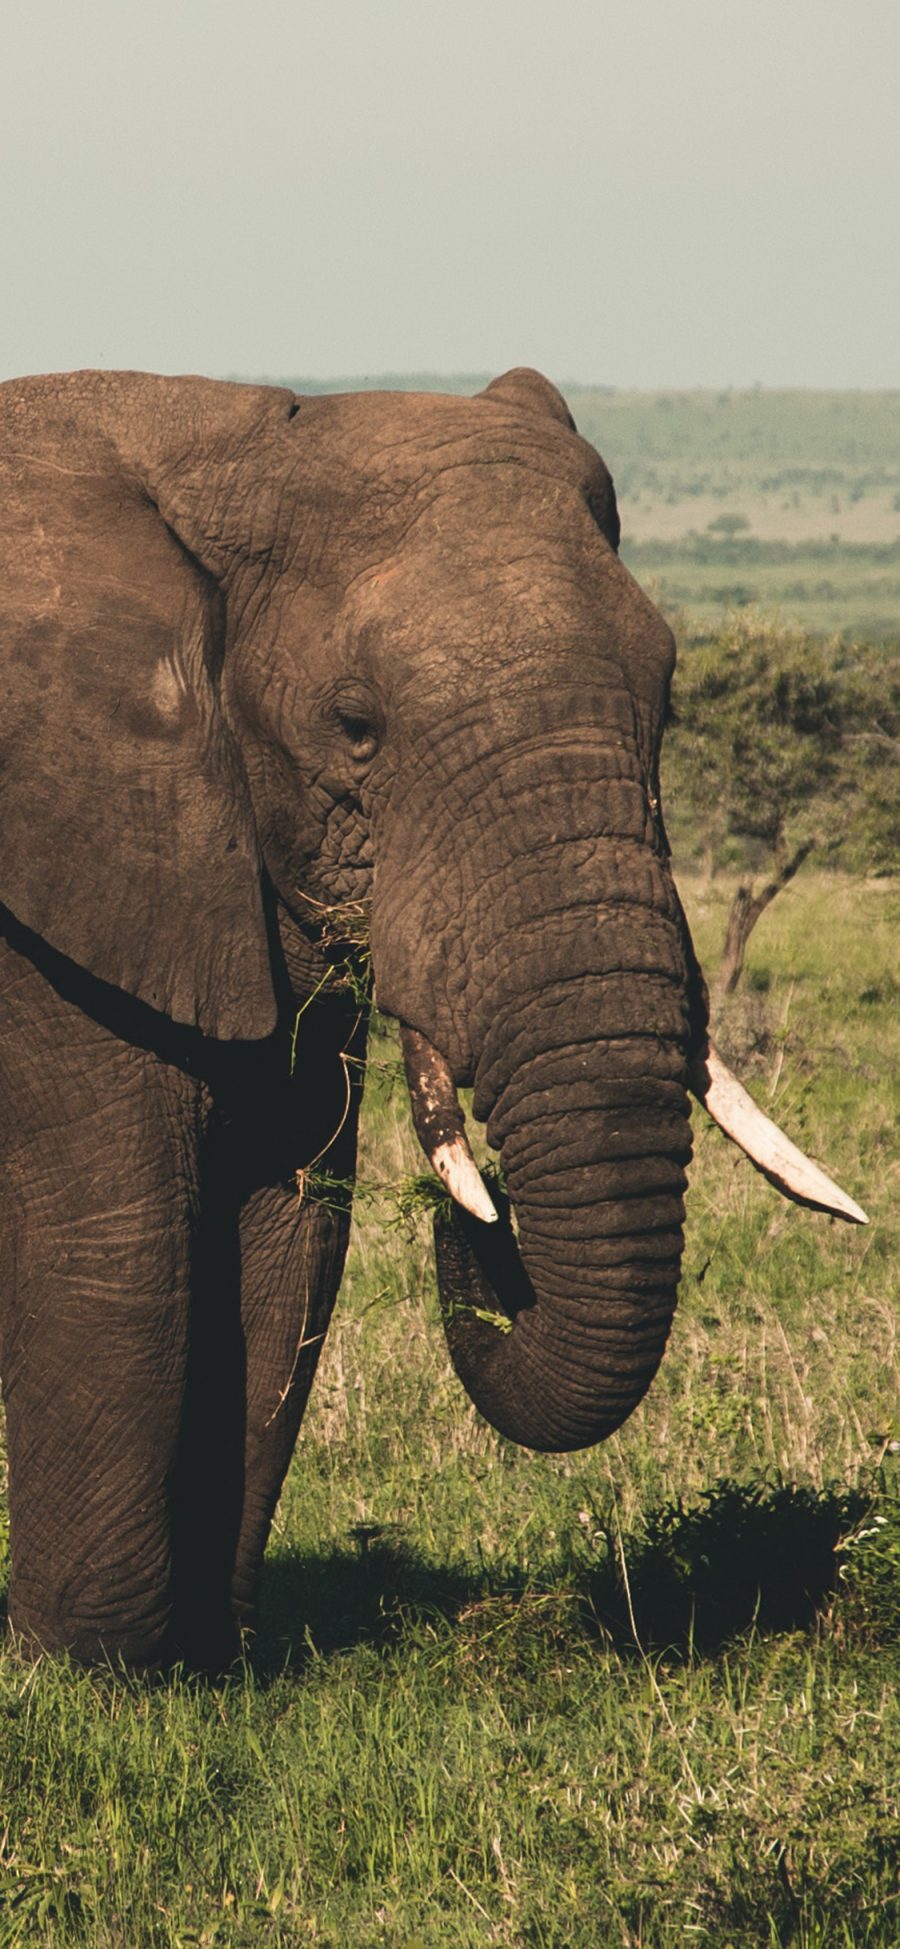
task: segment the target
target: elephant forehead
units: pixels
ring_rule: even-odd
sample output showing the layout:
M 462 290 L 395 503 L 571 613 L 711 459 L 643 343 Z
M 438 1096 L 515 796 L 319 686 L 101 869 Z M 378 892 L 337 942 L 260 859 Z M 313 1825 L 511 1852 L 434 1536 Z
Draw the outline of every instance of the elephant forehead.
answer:
M 599 651 L 644 672 L 650 690 L 667 683 L 674 655 L 671 633 L 657 610 L 595 528 L 588 511 L 582 507 L 580 520 L 550 528 L 538 520 L 522 525 L 444 519 L 436 506 L 404 536 L 401 546 L 359 574 L 349 587 L 342 609 L 342 630 L 348 645 L 363 645 L 374 667 L 387 673 L 401 652 L 404 665 L 426 656 L 455 668 L 460 677 L 483 656 L 497 660 L 498 668 L 531 666 L 535 672 L 570 669 L 585 658 L 591 663 Z
M 324 505 L 338 480 L 360 518 L 388 526 L 394 511 L 406 525 L 419 509 L 450 490 L 473 507 L 510 505 L 520 510 L 537 495 L 544 505 L 555 490 L 567 488 L 600 508 L 611 494 L 610 478 L 598 452 L 566 425 L 511 404 L 444 395 L 375 394 L 343 395 L 305 403 L 293 426 L 308 437 L 304 452 L 321 478 Z
M 354 458 L 382 476 L 414 474 L 424 465 L 436 470 L 474 453 L 489 456 L 512 452 L 519 455 L 581 454 L 580 465 L 592 451 L 568 425 L 515 404 L 457 395 L 379 391 L 332 395 L 301 402 L 300 427 L 312 434 L 320 426 L 323 443 L 333 452 L 340 445 L 348 462 Z
M 603 575 L 603 560 L 613 553 L 599 530 L 581 486 L 507 460 L 502 463 L 461 462 L 434 476 L 422 475 L 383 520 L 377 507 L 367 510 L 368 547 L 348 578 L 347 596 L 360 617 L 379 616 L 407 605 L 421 593 L 436 594 L 443 588 L 456 599 L 467 594 L 477 603 L 492 591 L 505 590 L 519 598 L 526 589 L 534 600 L 555 590 L 559 601 L 577 601 L 592 579 Z

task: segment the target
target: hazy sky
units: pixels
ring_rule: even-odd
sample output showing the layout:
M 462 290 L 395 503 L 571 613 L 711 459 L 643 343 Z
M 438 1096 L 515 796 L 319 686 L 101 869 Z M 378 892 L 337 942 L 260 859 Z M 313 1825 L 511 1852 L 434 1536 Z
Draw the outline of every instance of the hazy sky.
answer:
M 508 0 L 66 0 L 6 0 L 0 57 L 0 375 L 92 365 L 276 376 L 481 371 L 530 362 L 553 375 L 626 387 L 721 385 L 898 387 L 900 372 L 900 0 Z

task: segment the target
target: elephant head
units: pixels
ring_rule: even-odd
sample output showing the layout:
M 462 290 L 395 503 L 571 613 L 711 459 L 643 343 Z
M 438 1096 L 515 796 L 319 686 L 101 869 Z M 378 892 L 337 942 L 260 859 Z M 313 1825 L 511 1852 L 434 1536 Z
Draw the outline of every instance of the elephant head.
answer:
M 416 1127 L 463 1210 L 436 1221 L 439 1279 L 452 1357 L 476 1405 L 508 1436 L 537 1448 L 576 1448 L 608 1435 L 641 1399 L 662 1355 L 675 1303 L 690 1136 L 689 1086 L 791 1196 L 864 1216 L 760 1119 L 708 1046 L 705 991 L 674 884 L 660 805 L 658 762 L 674 653 L 671 632 L 620 561 L 613 482 L 553 388 L 535 373 L 514 371 L 474 398 L 380 394 L 298 398 L 282 390 L 123 374 L 28 381 L 2 389 L 14 674 L 0 733 L 3 901 L 21 923 L 95 976 L 209 1038 L 254 1040 L 277 1032 L 271 918 L 279 906 L 293 916 L 315 958 L 323 914 L 367 909 L 378 1002 L 400 1022 Z M 516 1224 L 487 1198 L 465 1143 L 456 1089 L 466 1085 L 502 1161 Z

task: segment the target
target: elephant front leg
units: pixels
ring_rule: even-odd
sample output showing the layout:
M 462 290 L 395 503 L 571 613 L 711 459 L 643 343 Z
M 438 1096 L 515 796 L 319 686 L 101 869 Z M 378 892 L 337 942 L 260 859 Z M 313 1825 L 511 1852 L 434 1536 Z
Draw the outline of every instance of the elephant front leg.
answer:
M 202 1169 L 203 1238 L 196 1258 L 188 1386 L 174 1502 L 175 1642 L 189 1662 L 226 1664 L 254 1622 L 264 1549 L 338 1290 L 347 1246 L 365 1034 L 363 1017 L 340 996 L 301 1015 L 296 1037 L 288 1029 L 268 1046 L 235 1053 L 220 1093 Z
M 186 1350 L 187 1294 L 175 1294 L 165 1306 L 122 1290 L 77 1292 L 19 1237 L 19 1255 L 40 1278 L 21 1281 L 7 1342 L 4 1379 L 8 1447 L 11 1550 L 9 1621 L 22 1647 L 32 1652 L 65 1650 L 88 1663 L 105 1656 L 147 1669 L 165 1660 L 171 1607 L 170 1495 L 180 1413 L 180 1379 Z M 119 1228 L 120 1214 L 109 1212 L 110 1225 Z
M 121 1042 L 56 994 L 27 963 L 11 962 L 0 1012 L 0 1112 L 3 1140 L 3 1276 L 0 1350 L 7 1418 L 12 1565 L 9 1621 L 28 1649 L 64 1650 L 89 1661 L 103 1655 L 152 1666 L 165 1656 L 171 1604 L 170 1504 L 187 1354 L 194 1212 L 189 1157 L 197 1089 L 175 1071 Z M 0 949 L 0 978 L 11 957 Z
M 246 1411 L 243 1508 L 232 1582 L 233 1614 L 242 1632 L 253 1628 L 256 1618 L 260 1574 L 266 1542 L 316 1370 L 342 1274 L 350 1225 L 349 1209 L 336 1209 L 306 1192 L 302 1175 L 296 1190 L 261 1190 L 247 1203 L 241 1218 L 242 1284 L 241 1305 L 246 1355 Z
M 269 1528 L 294 1445 L 338 1287 L 349 1228 L 349 1215 L 300 1202 L 296 1184 L 256 1188 L 238 1209 L 231 1197 L 221 1198 L 206 1213 L 207 1244 L 196 1259 L 185 1400 L 172 1493 L 173 1602 L 171 1652 L 193 1668 L 219 1673 L 239 1654 L 243 1632 L 254 1624 L 260 1570 Z
M 246 1406 L 243 1509 L 232 1577 L 232 1612 L 242 1632 L 254 1627 L 263 1554 L 339 1288 L 348 1243 L 367 1033 L 367 1016 L 348 993 L 339 990 L 323 1003 L 302 1009 L 293 1022 L 289 1063 L 279 1058 L 279 1083 L 273 1085 L 271 1100 L 280 1113 L 270 1124 L 271 1146 L 266 1184 L 257 1184 L 243 1202 L 240 1216 L 241 1312 L 246 1362 Z

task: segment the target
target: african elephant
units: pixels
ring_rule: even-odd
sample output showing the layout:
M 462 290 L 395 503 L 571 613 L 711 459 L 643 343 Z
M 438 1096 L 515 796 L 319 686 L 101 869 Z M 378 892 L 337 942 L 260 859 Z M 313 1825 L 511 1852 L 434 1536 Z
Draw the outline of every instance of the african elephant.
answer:
M 123 373 L 56 375 L 1 387 L 3 492 L 0 1049 L 2 1080 L 2 1365 L 8 1429 L 12 1547 L 11 1621 L 26 1644 L 154 1666 L 173 1656 L 221 1666 L 253 1618 L 263 1549 L 342 1273 L 350 1195 L 303 1196 L 311 1168 L 352 1179 L 366 1017 L 353 981 L 327 977 L 347 957 L 348 916 L 368 915 L 377 1002 L 400 1021 L 416 1129 L 462 1210 L 436 1220 L 439 1277 L 452 1359 L 479 1410 L 510 1438 L 542 1450 L 578 1448 L 606 1437 L 638 1404 L 661 1358 L 675 1302 L 690 1135 L 688 1083 L 791 1195 L 861 1219 L 863 1214 L 761 1119 L 708 1047 L 704 988 L 669 867 L 657 766 L 674 650 L 669 629 L 617 557 L 619 523 L 611 478 L 547 380 L 517 369 L 474 398 L 380 394 L 300 398 L 283 389 Z M 518 1228 L 480 1180 L 464 1137 L 456 1087 L 468 1086 L 504 1168 Z

